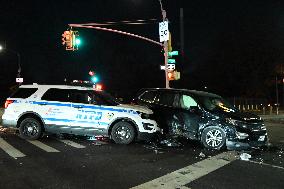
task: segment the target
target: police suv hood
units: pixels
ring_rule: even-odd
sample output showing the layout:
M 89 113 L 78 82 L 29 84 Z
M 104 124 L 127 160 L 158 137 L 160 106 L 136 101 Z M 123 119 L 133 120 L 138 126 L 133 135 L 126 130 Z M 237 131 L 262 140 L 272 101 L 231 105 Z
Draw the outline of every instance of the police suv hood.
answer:
M 116 107 L 128 108 L 133 109 L 133 110 L 148 114 L 153 114 L 153 111 L 150 109 L 144 106 L 137 105 L 125 104 L 120 104 Z

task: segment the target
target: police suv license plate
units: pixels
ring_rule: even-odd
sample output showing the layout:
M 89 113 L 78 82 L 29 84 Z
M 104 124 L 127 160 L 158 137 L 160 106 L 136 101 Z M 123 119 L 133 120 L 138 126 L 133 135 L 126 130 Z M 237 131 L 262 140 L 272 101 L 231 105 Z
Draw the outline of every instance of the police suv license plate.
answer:
M 259 141 L 264 141 L 265 139 L 265 134 L 264 136 L 260 136 L 258 140 Z

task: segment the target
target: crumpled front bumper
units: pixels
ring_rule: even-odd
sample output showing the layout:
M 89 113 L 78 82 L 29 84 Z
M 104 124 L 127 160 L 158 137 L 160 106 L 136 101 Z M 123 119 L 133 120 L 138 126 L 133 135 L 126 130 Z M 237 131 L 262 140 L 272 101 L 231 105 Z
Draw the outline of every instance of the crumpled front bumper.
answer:
M 227 138 L 226 141 L 226 145 L 228 150 L 243 150 L 253 148 L 259 148 L 268 146 L 268 138 L 267 133 L 263 135 L 261 135 L 257 138 L 259 139 L 254 140 L 250 140 L 250 138 L 241 140 L 237 138 Z

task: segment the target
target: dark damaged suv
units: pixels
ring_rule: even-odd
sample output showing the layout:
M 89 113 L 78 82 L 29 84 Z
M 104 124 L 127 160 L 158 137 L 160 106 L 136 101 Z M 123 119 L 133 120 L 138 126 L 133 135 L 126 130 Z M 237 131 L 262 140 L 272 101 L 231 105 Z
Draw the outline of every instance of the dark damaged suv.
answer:
M 154 111 L 154 117 L 166 135 L 181 137 L 185 137 L 192 140 L 199 140 L 206 148 L 213 149 L 220 149 L 224 147 L 228 149 L 246 149 L 252 147 L 259 147 L 267 145 L 267 135 L 266 128 L 263 121 L 259 116 L 249 113 L 245 113 L 241 112 L 220 96 L 215 94 L 200 91 L 181 89 L 173 89 L 151 88 L 140 90 L 137 96 L 133 100 L 134 103 L 141 105 L 146 105 Z

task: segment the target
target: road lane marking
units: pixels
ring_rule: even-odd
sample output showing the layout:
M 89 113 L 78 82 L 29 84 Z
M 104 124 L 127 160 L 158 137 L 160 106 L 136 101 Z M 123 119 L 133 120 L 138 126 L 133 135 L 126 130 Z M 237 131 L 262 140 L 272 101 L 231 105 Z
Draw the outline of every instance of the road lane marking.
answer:
M 249 162 L 261 165 L 269 166 L 274 168 L 283 169 L 284 169 L 284 167 L 279 166 L 266 163 L 260 162 L 249 160 Z
M 82 145 L 74 142 L 70 140 L 61 139 L 57 139 L 57 140 L 66 144 L 73 147 L 78 148 L 84 148 L 86 147 Z
M 26 155 L 21 152 L 12 146 L 3 139 L 0 136 L 0 148 L 2 149 L 8 154 L 15 159 L 26 156 Z
M 27 140 L 27 141 L 43 150 L 47 152 L 60 152 L 54 148 L 51 147 L 41 142 L 36 140 L 32 141 L 31 140 Z
M 161 188 L 166 189 L 181 188 L 193 181 L 214 171 L 228 164 L 237 159 L 238 159 L 237 153 L 235 152 L 229 151 L 231 152 L 224 152 L 215 156 L 208 158 L 189 166 L 180 169 L 153 180 L 140 185 L 136 186 L 130 189 L 148 189 Z

